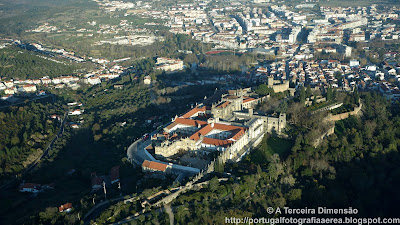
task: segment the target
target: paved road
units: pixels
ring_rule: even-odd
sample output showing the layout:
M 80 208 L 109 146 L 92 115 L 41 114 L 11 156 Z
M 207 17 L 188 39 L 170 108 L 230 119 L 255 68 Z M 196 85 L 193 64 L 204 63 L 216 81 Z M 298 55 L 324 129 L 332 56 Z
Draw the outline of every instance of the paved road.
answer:
M 89 210 L 88 214 L 87 212 L 83 218 L 84 224 L 89 224 L 91 220 L 93 220 L 97 218 L 100 214 L 112 204 L 115 204 L 126 199 L 124 198 L 127 196 L 123 196 L 121 197 L 120 197 L 104 201 L 93 206 L 91 210 Z M 138 200 L 138 198 L 136 197 L 134 197 L 129 200 Z
M 134 163 L 140 165 L 142 164 L 144 160 L 154 161 L 154 158 L 152 158 L 148 155 L 145 152 L 144 148 L 149 145 L 150 145 L 151 141 L 151 139 L 149 138 L 145 141 L 143 141 L 140 139 L 131 144 L 128 148 L 127 152 L 127 156 L 131 163 Z

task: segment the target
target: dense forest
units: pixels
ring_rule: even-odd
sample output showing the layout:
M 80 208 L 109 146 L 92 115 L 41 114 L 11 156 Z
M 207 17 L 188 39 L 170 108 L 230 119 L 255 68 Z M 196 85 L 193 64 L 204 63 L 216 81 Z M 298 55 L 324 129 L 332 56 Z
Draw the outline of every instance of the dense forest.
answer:
M 62 109 L 59 105 L 54 106 L 49 104 L 31 103 L 29 105 L 17 107 L 10 107 L 0 113 L 0 178 L 4 177 L 5 175 L 17 173 L 24 169 L 43 152 L 49 143 L 49 142 L 58 131 L 59 123 L 57 120 L 51 120 L 49 117 L 51 113 L 56 113 L 63 114 Z
M 44 76 L 55 77 L 63 75 L 69 75 L 73 74 L 75 67 L 71 65 L 66 65 L 62 63 L 57 63 L 40 57 L 36 55 L 32 52 L 14 47 L 8 47 L 0 50 L 0 73 L 2 77 L 9 79 L 13 78 L 28 79 L 35 79 L 40 78 Z

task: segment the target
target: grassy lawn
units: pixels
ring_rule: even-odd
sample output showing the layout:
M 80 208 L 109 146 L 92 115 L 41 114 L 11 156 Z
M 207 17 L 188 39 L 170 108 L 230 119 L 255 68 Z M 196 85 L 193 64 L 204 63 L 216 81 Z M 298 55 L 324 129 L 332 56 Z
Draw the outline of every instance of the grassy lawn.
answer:
M 251 153 L 250 158 L 251 162 L 253 162 L 257 164 L 262 164 L 266 163 L 271 156 L 275 153 L 279 154 L 280 158 L 285 158 L 289 153 L 293 145 L 292 141 L 291 140 L 275 137 L 265 137 L 259 145 L 256 150 Z

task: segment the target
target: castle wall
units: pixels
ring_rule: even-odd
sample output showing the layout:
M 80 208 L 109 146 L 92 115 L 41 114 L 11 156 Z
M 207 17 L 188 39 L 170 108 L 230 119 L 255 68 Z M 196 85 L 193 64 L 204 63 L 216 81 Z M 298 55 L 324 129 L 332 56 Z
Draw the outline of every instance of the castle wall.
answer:
M 282 84 L 275 84 L 272 86 L 270 87 L 273 88 L 274 92 L 276 93 L 280 92 L 284 92 L 288 90 L 289 90 L 289 81 L 285 80 Z
M 155 154 L 158 155 L 165 157 L 169 157 L 174 155 L 178 153 L 181 150 L 187 151 L 192 149 L 193 150 L 197 149 L 195 141 L 187 138 L 179 140 L 177 140 L 173 142 L 165 141 L 161 143 L 161 146 L 155 146 Z
M 324 119 L 327 121 L 337 121 L 348 118 L 349 116 L 354 115 L 359 115 L 361 112 L 362 104 L 361 100 L 360 103 L 359 107 L 356 107 L 353 111 L 339 114 L 335 115 L 330 114 L 327 118 Z

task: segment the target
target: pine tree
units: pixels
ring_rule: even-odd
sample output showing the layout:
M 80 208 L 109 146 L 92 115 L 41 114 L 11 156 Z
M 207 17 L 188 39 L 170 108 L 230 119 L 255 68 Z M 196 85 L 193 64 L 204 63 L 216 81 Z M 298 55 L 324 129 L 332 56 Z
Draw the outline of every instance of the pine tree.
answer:
M 312 95 L 312 91 L 310 85 L 307 85 L 306 94 L 305 92 L 306 96 L 307 97 L 311 97 Z
M 300 90 L 300 94 L 299 99 L 300 97 L 300 103 L 304 104 L 305 103 L 306 95 L 305 89 L 303 85 Z
M 353 94 L 353 103 L 358 105 L 359 101 L 359 95 L 357 87 L 355 86 Z
M 331 86 L 328 86 L 326 98 L 327 98 L 327 102 L 328 101 L 332 100 L 333 94 Z

